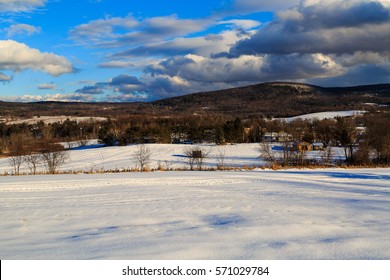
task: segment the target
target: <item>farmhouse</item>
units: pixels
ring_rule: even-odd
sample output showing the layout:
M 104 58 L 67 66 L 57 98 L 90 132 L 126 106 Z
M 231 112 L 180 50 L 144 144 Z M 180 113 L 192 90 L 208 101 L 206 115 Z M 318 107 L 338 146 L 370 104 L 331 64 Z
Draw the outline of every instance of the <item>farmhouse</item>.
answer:
M 174 144 L 187 144 L 191 143 L 192 145 L 192 142 L 188 140 L 188 134 L 186 133 L 172 133 L 171 136 L 171 143 Z
M 268 132 L 264 134 L 263 133 L 262 140 L 264 142 L 288 142 L 293 140 L 293 136 L 290 134 L 283 132 Z

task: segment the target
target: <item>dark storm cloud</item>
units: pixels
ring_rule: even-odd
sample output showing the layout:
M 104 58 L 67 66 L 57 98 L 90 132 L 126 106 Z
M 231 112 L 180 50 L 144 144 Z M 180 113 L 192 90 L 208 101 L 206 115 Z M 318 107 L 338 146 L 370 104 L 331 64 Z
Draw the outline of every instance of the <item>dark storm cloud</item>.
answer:
M 321 79 L 317 78 L 308 80 L 308 82 L 313 84 L 332 87 L 336 85 L 339 86 L 364 85 L 369 84 L 379 84 L 390 81 L 390 65 L 359 65 L 359 66 L 351 68 L 343 75 L 332 77 L 325 79 Z
M 188 82 L 227 83 L 252 82 L 265 81 L 279 79 L 289 79 L 287 80 L 339 75 L 343 73 L 344 69 L 338 65 L 329 57 L 319 54 L 309 54 L 305 55 L 293 54 L 287 55 L 244 56 L 236 58 L 222 57 L 212 58 L 206 58 L 198 56 L 180 57 L 172 58 L 162 62 L 158 65 L 148 67 L 146 72 L 154 77 L 162 76 L 179 77 Z
M 150 65 L 146 67 L 145 68 L 145 72 L 151 75 L 152 76 L 163 75 L 176 76 L 178 72 L 180 70 L 185 68 L 195 62 L 191 59 L 187 57 L 177 56 L 175 56 L 161 62 L 157 65 Z
M 99 82 L 94 85 L 90 86 L 85 86 L 82 88 L 77 90 L 76 93 L 85 94 L 90 94 L 94 95 L 99 94 L 103 94 L 105 90 L 111 90 L 118 93 L 128 94 L 129 93 L 134 93 L 138 92 L 141 87 L 142 89 L 142 82 L 136 77 L 125 74 L 122 74 L 112 78 L 110 82 Z
M 114 58 L 124 58 L 128 57 L 147 56 L 154 55 L 167 56 L 182 55 L 196 51 L 196 48 L 193 46 L 183 46 L 177 45 L 173 42 L 165 42 L 160 44 L 146 45 L 136 47 L 125 51 L 119 52 L 113 55 Z
M 273 11 L 281 9 L 289 8 L 289 7 L 293 6 L 299 2 L 299 0 L 271 0 L 273 1 L 265 0 L 233 0 L 233 6 L 228 10 L 244 14 L 252 13 L 262 11 Z
M 118 86 L 126 84 L 129 85 L 129 84 L 134 85 L 140 85 L 141 83 L 137 77 L 126 75 L 128 74 L 121 74 L 121 75 L 114 77 L 110 83 L 108 84 L 111 86 Z
M 279 13 L 279 19 L 260 29 L 250 38 L 239 42 L 231 49 L 230 53 L 236 56 L 247 54 L 255 55 L 260 54 L 288 54 L 295 53 L 306 54 L 310 53 L 339 54 L 350 53 L 358 51 L 367 51 L 380 52 L 387 51 L 390 44 L 390 23 L 389 10 L 378 2 L 367 2 L 363 3 L 356 3 L 352 5 L 339 7 L 335 5 L 326 6 L 321 4 L 309 6 L 300 6 L 290 10 Z
M 85 94 L 89 94 L 96 95 L 101 94 L 103 93 L 103 89 L 101 87 L 97 86 L 85 86 L 82 88 L 77 90 L 76 93 Z
M 117 93 L 128 94 L 130 94 L 136 96 L 144 94 L 142 90 L 142 84 L 140 80 L 136 77 L 125 74 L 122 74 L 113 78 L 112 78 L 111 82 L 105 84 L 107 88 L 113 89 L 112 90 Z
M 307 30 L 321 28 L 351 27 L 357 27 L 369 24 L 379 24 L 389 22 L 389 12 L 380 2 L 363 2 L 361 3 L 357 3 L 352 6 L 328 5 L 319 5 L 304 7 L 302 6 L 299 8 L 300 12 L 303 16 L 303 20 L 298 24 L 302 29 Z

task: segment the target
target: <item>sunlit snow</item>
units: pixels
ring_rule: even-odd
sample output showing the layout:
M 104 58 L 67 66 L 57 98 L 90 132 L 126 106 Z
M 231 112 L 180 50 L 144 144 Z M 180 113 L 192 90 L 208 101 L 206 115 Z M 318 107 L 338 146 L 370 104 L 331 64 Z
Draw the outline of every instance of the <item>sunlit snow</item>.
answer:
M 24 176 L 0 176 L 0 259 L 390 259 L 390 169 L 334 169 L 281 170 L 277 171 L 256 169 L 251 171 L 171 171 L 167 172 L 48 175 Z M 109 148 L 74 150 L 66 169 L 80 168 L 83 163 L 86 170 L 100 158 L 106 167 L 114 167 L 114 161 L 121 167 L 128 159 L 127 146 Z M 242 164 L 252 152 L 253 162 L 257 161 L 256 147 L 249 145 L 225 155 L 232 161 L 236 158 Z M 162 152 L 157 157 L 164 161 L 169 152 Z M 109 150 L 116 160 L 105 161 L 109 156 Z M 171 155 L 181 152 L 172 146 Z M 7 168 L 2 158 L 1 162 L 3 170 Z M 214 164 L 211 158 L 208 164 Z

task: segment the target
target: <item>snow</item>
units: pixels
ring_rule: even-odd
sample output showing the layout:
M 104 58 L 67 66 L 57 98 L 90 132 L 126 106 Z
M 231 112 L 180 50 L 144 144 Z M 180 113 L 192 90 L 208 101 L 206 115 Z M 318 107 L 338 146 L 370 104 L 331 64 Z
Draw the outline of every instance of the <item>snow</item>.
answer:
M 298 119 L 307 120 L 313 120 L 318 119 L 316 120 L 332 119 L 338 117 L 348 117 L 352 116 L 361 115 L 365 113 L 365 111 L 354 110 L 351 110 L 347 111 L 331 111 L 315 113 L 307 114 L 302 115 L 288 118 L 281 118 L 284 120 L 288 122 L 290 122 L 294 121 Z
M 84 171 L 88 172 L 93 171 L 95 172 L 104 170 L 107 171 L 137 169 L 137 161 L 133 158 L 139 147 L 138 145 L 132 145 L 120 147 L 105 147 L 96 141 L 89 141 L 88 146 L 78 147 L 76 142 L 63 145 L 73 147 L 69 152 L 70 157 L 66 164 L 59 169 L 63 172 L 79 172 Z M 237 168 L 259 166 L 264 166 L 266 162 L 260 157 L 260 146 L 257 142 L 250 144 L 242 144 L 218 146 L 211 144 L 205 144 L 198 146 L 209 154 L 204 161 L 204 168 L 216 168 L 222 155 L 224 159 L 223 167 Z M 193 149 L 197 145 L 169 144 L 148 144 L 147 147 L 151 153 L 151 158 L 149 166 L 152 169 L 156 169 L 160 166 L 164 169 L 189 169 L 189 160 L 185 155 L 186 149 Z M 6 158 L 0 158 L 0 175 L 5 173 L 12 174 L 13 169 Z M 345 158 L 343 148 L 333 148 L 334 160 L 339 160 Z M 307 152 L 307 158 L 317 158 L 321 156 L 321 151 Z M 272 142 L 274 153 L 282 153 L 283 149 L 280 144 Z M 27 174 L 30 172 L 27 165 L 23 164 L 19 172 Z M 45 172 L 44 166 L 38 166 L 38 172 Z
M 137 163 L 134 159 L 134 155 L 140 147 L 137 145 L 133 145 L 121 147 L 105 147 L 96 142 L 90 141 L 88 146 L 82 147 L 75 147 L 75 143 L 70 143 L 73 148 L 69 151 L 70 157 L 66 164 L 60 170 L 66 172 L 111 170 L 132 169 L 137 169 Z M 218 158 L 221 153 L 224 154 L 224 165 L 227 167 L 241 167 L 245 165 L 249 166 L 265 164 L 259 157 L 259 144 L 244 144 L 220 146 L 204 144 L 199 146 L 210 154 L 205 161 L 205 168 L 215 168 L 218 162 Z M 197 145 L 167 144 L 150 144 L 146 145 L 151 153 L 151 160 L 150 167 L 156 170 L 159 165 L 166 169 L 178 169 L 189 168 L 188 159 L 185 155 L 185 149 L 193 149 Z M 12 174 L 12 168 L 6 158 L 0 159 L 0 174 L 8 173 Z M 30 173 L 28 168 L 25 163 L 20 170 L 21 173 Z M 38 169 L 39 173 L 46 170 L 41 165 Z M 70 146 L 66 144 L 65 147 Z
M 0 122 L 4 122 L 8 125 L 16 124 L 20 124 L 24 123 L 30 125 L 35 124 L 39 122 L 42 122 L 46 124 L 58 123 L 62 123 L 66 121 L 67 120 L 79 122 L 91 122 L 89 121 L 100 122 L 105 121 L 108 119 L 104 117 L 84 117 L 64 116 L 36 116 L 27 119 L 17 118 L 13 120 L 8 120 L 8 119 L 4 117 L 0 117 Z
M 185 171 L 47 175 L 25 176 L 0 176 L 0 259 L 206 259 L 390 259 L 390 169 L 335 169 L 282 170 L 278 171 L 256 169 L 251 171 Z M 130 156 L 138 146 L 116 147 L 100 147 L 96 144 L 85 148 L 76 148 L 71 151 L 71 159 L 61 170 L 88 170 L 93 166 L 96 170 L 102 167 L 106 169 L 127 168 L 135 165 Z M 225 165 L 259 164 L 257 145 L 244 144 L 221 147 L 204 145 L 212 151 L 206 162 L 210 167 L 216 164 L 216 149 L 225 149 Z M 152 150 L 153 165 L 160 161 L 172 167 L 182 167 L 187 164 L 183 152 L 187 145 L 165 145 L 156 144 L 147 146 Z M 0 159 L 0 170 L 10 170 L 6 159 Z

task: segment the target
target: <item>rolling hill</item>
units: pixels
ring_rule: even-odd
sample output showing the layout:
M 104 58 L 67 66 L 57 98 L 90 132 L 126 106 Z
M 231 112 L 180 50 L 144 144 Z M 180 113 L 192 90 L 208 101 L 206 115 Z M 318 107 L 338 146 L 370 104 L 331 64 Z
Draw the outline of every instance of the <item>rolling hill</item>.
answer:
M 390 84 L 374 85 L 339 88 L 326 88 L 304 84 L 277 82 L 279 83 L 266 83 L 217 91 L 198 93 L 166 99 L 157 101 L 153 103 L 156 107 L 163 109 L 169 108 L 171 112 L 184 113 L 195 112 L 199 114 L 209 113 L 234 115 L 242 117 L 246 117 L 252 115 L 258 115 L 278 117 L 286 117 L 310 113 L 326 111 L 351 110 L 361 110 L 369 104 L 386 105 L 390 105 Z
M 390 105 L 390 84 L 370 85 L 351 87 L 341 87 L 327 88 L 304 84 L 280 82 L 265 83 L 236 88 L 207 92 L 203 92 L 169 98 L 152 102 L 139 103 L 74 103 L 54 102 L 20 103 L 0 102 L 0 116 L 7 117 L 30 117 L 34 115 L 65 115 L 80 116 L 113 117 L 133 115 L 141 115 L 159 117 L 165 117 L 183 115 L 223 115 L 233 117 L 265 116 L 282 117 L 287 117 L 315 112 L 345 110 L 362 110 L 372 106 L 381 106 L 385 108 Z

